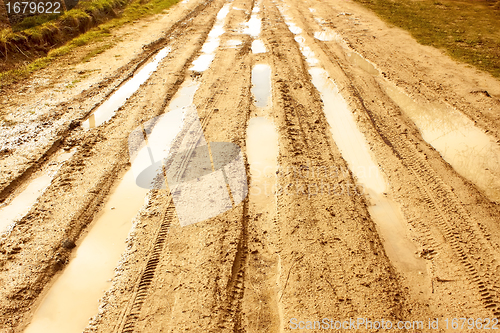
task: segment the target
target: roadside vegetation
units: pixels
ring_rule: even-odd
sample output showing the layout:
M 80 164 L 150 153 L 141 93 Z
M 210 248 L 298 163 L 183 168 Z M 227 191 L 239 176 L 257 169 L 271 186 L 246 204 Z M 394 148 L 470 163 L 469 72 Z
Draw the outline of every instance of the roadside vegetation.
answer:
M 12 28 L 5 28 L 0 31 L 0 57 L 4 60 L 4 64 L 11 65 L 0 69 L 0 87 L 18 80 L 37 70 L 45 67 L 55 59 L 69 53 L 76 48 L 91 43 L 96 43 L 97 47 L 92 50 L 83 58 L 83 62 L 113 46 L 113 42 L 110 37 L 111 30 L 143 17 L 159 13 L 178 2 L 180 0 L 152 0 L 148 2 L 141 0 L 133 0 L 129 2 L 125 0 L 81 0 L 76 7 L 59 16 L 47 21 L 47 17 L 26 19 Z M 9 57 L 13 54 L 14 59 L 19 58 L 23 61 L 9 61 Z M 13 31 L 20 29 L 21 24 L 25 29 L 21 31 Z M 36 50 L 42 48 L 41 52 Z
M 444 50 L 455 59 L 468 63 L 490 73 L 494 76 L 500 78 L 500 1 L 493 1 L 477 0 L 471 1 L 437 0 L 355 0 L 372 10 L 383 19 L 389 23 L 409 31 L 416 40 L 423 44 L 433 46 Z

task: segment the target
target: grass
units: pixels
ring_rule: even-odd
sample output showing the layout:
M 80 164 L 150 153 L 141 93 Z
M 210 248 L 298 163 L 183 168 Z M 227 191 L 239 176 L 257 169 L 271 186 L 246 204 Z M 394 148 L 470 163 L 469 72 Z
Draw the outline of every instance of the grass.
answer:
M 355 0 L 370 9 L 387 22 L 410 32 L 415 39 L 422 44 L 429 45 L 445 50 L 449 55 L 458 60 L 475 66 L 480 69 L 489 72 L 494 76 L 500 78 L 500 1 L 495 2 L 482 0 L 468 1 L 444 0 Z
M 53 21 L 58 18 L 61 14 L 40 14 L 42 15 L 38 15 L 27 17 L 22 21 L 12 26 L 12 31 L 16 32 L 32 28 L 38 26 L 42 25 L 47 22 Z
M 30 75 L 30 74 L 47 66 L 56 59 L 60 57 L 68 54 L 76 48 L 96 42 L 102 42 L 110 39 L 110 31 L 141 18 L 159 13 L 177 3 L 180 0 L 153 0 L 147 3 L 141 3 L 142 0 L 133 0 L 123 11 L 119 16 L 104 23 L 84 33 L 73 39 L 64 45 L 49 51 L 45 57 L 39 58 L 24 66 L 1 73 L 0 74 L 0 87 L 4 86 Z M 110 41 L 89 51 L 89 52 L 81 61 L 86 61 L 112 47 L 114 43 Z M 89 15 L 78 7 L 69 11 L 60 17 L 59 20 L 67 20 L 76 16 Z M 24 38 L 12 32 L 0 31 L 0 44 L 9 38 Z M 113 0 L 91 0 L 95 4 L 87 6 L 93 10 L 102 10 L 104 2 Z M 39 32 L 42 27 L 46 29 L 55 28 L 55 23 L 51 22 L 47 22 L 38 27 L 32 28 Z M 34 36 L 35 32 L 28 30 L 30 34 Z

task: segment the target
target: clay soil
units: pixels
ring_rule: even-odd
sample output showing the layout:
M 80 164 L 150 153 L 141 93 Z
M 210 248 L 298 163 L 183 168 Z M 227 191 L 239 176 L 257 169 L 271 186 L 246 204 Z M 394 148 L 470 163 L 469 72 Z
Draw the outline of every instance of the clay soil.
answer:
M 137 216 L 109 290 L 102 294 L 99 311 L 90 320 L 85 332 L 281 332 L 291 330 L 290 319 L 307 320 L 362 318 L 428 322 L 429 318 L 500 318 L 500 206 L 473 182 L 461 176 L 422 136 L 416 125 L 388 95 L 380 82 L 389 81 L 417 102 L 442 104 L 457 110 L 493 139 L 500 143 L 500 82 L 490 75 L 454 61 L 435 48 L 420 45 L 404 31 L 390 27 L 361 5 L 345 0 L 193 0 L 181 2 L 167 12 L 114 30 L 115 46 L 81 64 L 77 52 L 19 82 L 1 89 L 0 99 L 2 122 L 0 134 L 0 199 L 5 207 L 41 172 L 58 161 L 56 157 L 68 150 L 75 153 L 60 166 L 53 180 L 26 215 L 0 236 L 0 332 L 23 332 L 58 275 L 62 273 L 80 244 L 129 166 L 128 136 L 137 126 L 164 113 L 186 79 L 200 83 L 194 100 L 207 142 L 232 142 L 242 148 L 247 174 L 251 175 L 247 154 L 247 127 L 253 116 L 265 116 L 274 123 L 279 139 L 277 186 L 282 189 L 263 202 L 250 195 L 232 209 L 207 220 L 182 228 L 168 190 L 151 190 Z M 325 180 L 313 169 L 346 170 L 327 179 L 332 184 L 356 184 L 357 180 L 332 137 L 323 109 L 324 101 L 312 81 L 308 63 L 285 19 L 295 21 L 319 62 L 338 86 L 388 184 L 386 195 L 398 205 L 405 228 L 405 238 L 416 246 L 412 260 L 423 262 L 423 270 L 410 269 L 386 253 L 393 240 L 385 238 L 369 213 L 370 197 L 362 193 L 312 193 L 309 185 Z M 171 51 L 150 78 L 130 97 L 109 121 L 88 131 L 81 125 L 100 104 L 167 45 Z M 213 62 L 205 72 L 190 71 L 225 3 L 230 8 Z M 271 66 L 271 106 L 264 112 L 255 106 L 252 91 L 252 68 L 258 63 Z M 259 37 L 244 32 L 253 8 L 263 23 Z M 343 39 L 320 40 L 313 35 L 324 28 Z M 267 52 L 252 53 L 252 40 L 261 39 Z M 374 66 L 367 69 L 366 62 L 353 62 L 349 53 L 354 51 Z M 230 40 L 242 42 L 231 47 Z M 415 331 L 438 331 L 426 328 Z

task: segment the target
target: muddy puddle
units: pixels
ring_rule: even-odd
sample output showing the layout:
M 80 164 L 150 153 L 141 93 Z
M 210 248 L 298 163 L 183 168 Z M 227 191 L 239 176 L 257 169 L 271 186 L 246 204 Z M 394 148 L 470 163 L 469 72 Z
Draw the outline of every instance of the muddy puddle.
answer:
M 250 173 L 251 179 L 250 186 L 250 202 L 257 207 L 258 211 L 269 211 L 275 206 L 276 177 L 276 173 L 278 169 L 277 159 L 278 155 L 278 135 L 276 127 L 269 119 L 269 107 L 271 103 L 271 69 L 269 65 L 265 64 L 256 64 L 252 70 L 252 92 L 254 99 L 254 104 L 257 108 L 256 112 L 259 116 L 250 118 L 247 129 L 247 140 L 246 142 L 248 161 L 250 165 Z
M 241 45 L 242 45 L 242 41 L 241 40 L 231 39 L 233 40 L 228 40 L 226 44 L 227 47 L 231 48 L 235 48 Z
M 197 59 L 194 60 L 192 67 L 189 69 L 196 72 L 204 72 L 209 68 L 215 57 L 215 53 L 217 49 L 220 45 L 220 41 L 221 37 L 225 32 L 224 23 L 225 25 L 225 20 L 230 10 L 231 3 L 228 3 L 223 6 L 217 14 L 216 21 L 214 25 L 208 35 L 207 39 L 202 47 L 201 52 Z
M 342 39 L 340 35 L 331 29 L 329 28 L 325 28 L 321 31 L 315 32 L 314 35 L 315 38 L 322 41 L 335 41 L 339 42 L 343 40 Z
M 500 147 L 493 138 L 475 126 L 474 122 L 458 111 L 451 107 L 435 104 L 421 104 L 414 101 L 407 95 L 392 84 L 381 78 L 378 79 L 388 96 L 396 102 L 419 129 L 424 140 L 433 146 L 441 155 L 458 173 L 478 186 L 491 201 L 500 202 Z
M 136 186 L 133 174 L 130 170 L 114 190 L 94 224 L 90 226 L 90 230 L 75 252 L 75 256 L 54 283 L 38 308 L 30 324 L 24 332 L 29 333 L 40 333 L 44 332 L 57 333 L 80 333 L 87 325 L 91 317 L 97 313 L 99 300 L 102 296 L 104 291 L 110 287 L 114 272 L 121 255 L 125 250 L 125 240 L 131 228 L 133 218 L 144 203 L 144 199 L 147 191 Z
M 58 154 L 45 170 L 31 180 L 24 190 L 14 197 L 11 202 L 6 205 L 0 206 L 0 233 L 6 232 L 14 226 L 15 222 L 27 214 L 38 199 L 44 192 L 46 188 L 50 185 L 57 172 L 64 162 L 74 154 L 74 151 Z
M 260 108 L 266 108 L 270 106 L 271 102 L 271 69 L 269 65 L 263 64 L 259 64 L 254 66 L 252 70 L 252 87 L 251 91 L 255 99 L 255 105 Z
M 493 138 L 475 126 L 474 122 L 452 107 L 436 103 L 417 103 L 394 85 L 381 77 L 376 78 L 386 93 L 404 112 L 414 123 L 420 131 L 424 140 L 437 150 L 441 155 L 459 174 L 473 183 L 492 201 L 500 203 L 500 147 Z M 347 60 L 352 64 L 375 76 L 380 74 L 373 64 L 351 49 L 347 45 L 340 35 L 330 30 L 327 34 L 328 28 L 323 28 L 323 31 L 314 33 L 315 38 L 324 41 L 336 41 L 344 48 Z
M 333 29 L 326 27 L 325 28 L 321 22 L 320 25 L 322 30 L 314 33 L 315 38 L 321 41 L 329 42 L 333 41 L 342 47 L 346 56 L 346 60 L 355 66 L 375 76 L 379 75 L 379 72 L 372 63 L 365 59 L 365 58 L 348 46 L 347 42 L 343 39 L 341 35 L 336 32 Z
M 267 50 L 262 40 L 254 40 L 251 45 L 252 53 L 255 54 L 266 53 L 267 51 Z
M 130 79 L 121 86 L 101 105 L 93 112 L 87 120 L 82 123 L 82 127 L 86 129 L 94 128 L 104 123 L 113 117 L 115 113 L 126 101 L 129 98 L 138 90 L 140 86 L 146 82 L 149 78 L 157 69 L 159 64 L 170 52 L 170 48 L 166 47 L 158 52 L 152 61 L 147 64 L 137 73 Z
M 129 145 L 132 165 L 110 195 L 109 199 L 102 210 L 89 228 L 89 232 L 78 245 L 74 255 L 69 264 L 57 278 L 37 310 L 25 333 L 40 333 L 44 332 L 59 333 L 80 333 L 87 326 L 89 319 L 97 313 L 99 300 L 110 286 L 114 271 L 126 246 L 125 241 L 133 224 L 133 219 L 144 204 L 146 195 L 150 188 L 139 182 L 141 174 L 168 153 L 174 140 L 181 130 L 186 119 L 195 110 L 192 105 L 194 95 L 200 84 L 187 79 L 183 84 L 170 104 L 166 113 L 145 123 L 139 127 L 139 136 L 145 135 L 144 140 L 145 144 L 133 146 L 134 131 L 129 138 Z
M 275 204 L 276 178 L 276 173 L 278 169 L 277 161 L 278 153 L 278 135 L 274 124 L 265 117 L 255 117 L 249 120 L 247 131 L 247 142 L 246 140 L 248 161 L 250 165 L 250 174 L 251 178 L 249 195 L 252 203 L 258 205 L 259 209 L 268 211 L 273 208 Z
M 415 282 L 414 288 L 418 291 L 426 292 L 426 264 L 424 260 L 416 257 L 416 247 L 407 235 L 407 226 L 396 202 L 386 195 L 387 189 L 387 184 L 374 158 L 371 154 L 366 140 L 358 128 L 347 103 L 340 93 L 336 85 L 325 70 L 320 66 L 315 54 L 306 42 L 307 36 L 301 35 L 294 37 L 310 67 L 309 72 L 312 78 L 312 82 L 320 93 L 324 106 L 324 112 L 330 127 L 331 134 L 336 144 L 357 180 L 371 204 L 368 209 L 371 216 L 375 223 L 383 241 L 387 255 L 399 270 L 412 277 Z M 291 20 L 286 15 L 285 20 Z
M 395 262 L 406 272 L 420 272 L 424 273 L 426 269 L 424 260 L 416 258 L 415 254 L 417 250 L 416 246 L 408 239 L 404 220 L 397 204 L 385 195 L 387 188 L 386 182 L 378 166 L 371 154 L 365 138 L 358 128 L 351 112 L 348 107 L 347 103 L 340 94 L 337 87 L 322 68 L 310 68 L 313 83 L 320 92 L 324 105 L 324 111 L 328 122 L 331 128 L 331 134 L 342 155 L 348 164 L 350 169 L 357 178 L 357 182 L 363 186 L 364 192 L 368 195 L 371 205 L 368 209 L 379 230 L 384 242 L 384 246 L 389 257 Z
M 253 8 L 252 11 L 250 18 L 247 22 L 243 23 L 244 28 L 242 32 L 244 34 L 250 35 L 250 36 L 255 38 L 259 36 L 261 32 L 262 25 L 262 21 L 259 15 L 257 14 L 261 11 L 260 10 L 259 4 L 256 3 Z
M 354 65 L 362 69 L 368 73 L 376 76 L 379 75 L 379 71 L 375 68 L 375 66 L 356 52 L 352 51 L 348 51 L 346 55 L 349 62 L 350 62 Z

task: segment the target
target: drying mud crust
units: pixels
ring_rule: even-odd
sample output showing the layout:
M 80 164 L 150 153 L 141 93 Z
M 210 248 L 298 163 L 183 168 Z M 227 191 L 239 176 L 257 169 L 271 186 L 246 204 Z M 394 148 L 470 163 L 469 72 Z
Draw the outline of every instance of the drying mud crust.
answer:
M 0 146 L 0 219 L 11 222 L 0 224 L 0 332 L 51 332 L 50 321 L 69 322 L 67 332 L 131 333 L 138 332 L 289 332 L 298 321 L 366 319 L 404 322 L 424 321 L 422 332 L 441 331 L 428 328 L 429 318 L 499 318 L 500 310 L 500 171 L 494 163 L 478 162 L 476 156 L 500 162 L 500 82 L 489 75 L 452 60 L 436 49 L 417 44 L 407 33 L 387 25 L 362 6 L 346 0 L 184 0 L 166 12 L 115 30 L 116 45 L 84 63 L 75 63 L 69 56 L 19 82 L 2 88 Z M 197 166 L 190 159 L 200 145 L 208 145 L 207 174 L 217 171 L 214 149 L 222 142 L 241 149 L 243 200 L 231 186 L 231 173 L 224 174 L 231 204 L 215 216 L 183 226 L 177 196 L 159 174 L 152 189 L 141 188 L 132 179 L 131 134 L 143 132 L 145 144 L 153 145 L 149 120 L 182 111 L 198 117 L 177 131 L 169 153 L 189 152 L 178 161 L 180 176 Z M 68 298 L 58 281 L 67 281 L 72 265 L 109 215 L 131 226 L 128 235 L 113 240 L 122 251 L 119 261 L 107 263 L 108 276 L 95 283 L 106 288 L 88 300 L 88 319 L 75 324 L 56 310 L 45 315 L 48 303 L 78 311 L 82 300 Z M 444 126 L 445 120 L 431 128 L 416 119 L 420 109 L 446 120 L 448 113 L 475 131 Z M 198 193 L 191 211 L 202 213 L 219 202 L 209 192 Z M 457 165 L 453 137 L 471 143 Z M 16 204 L 29 191 L 30 207 Z M 110 102 L 116 92 L 123 97 L 118 104 Z M 464 172 L 463 165 L 470 165 L 474 173 Z

